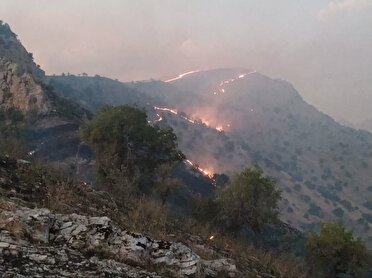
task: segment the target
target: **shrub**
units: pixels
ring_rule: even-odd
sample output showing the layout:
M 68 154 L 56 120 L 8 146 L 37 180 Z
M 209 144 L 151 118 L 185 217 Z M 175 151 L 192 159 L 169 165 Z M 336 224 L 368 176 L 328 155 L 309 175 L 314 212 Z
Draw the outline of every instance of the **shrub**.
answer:
M 272 223 L 278 221 L 278 203 L 281 198 L 281 192 L 272 178 L 264 176 L 261 169 L 249 168 L 244 170 L 236 176 L 228 186 L 220 190 L 218 199 L 222 208 L 222 216 L 230 223 L 234 223 L 238 228 L 248 224 L 256 234 L 260 234 L 264 225 L 268 223 Z
M 322 225 L 321 230 L 319 235 L 311 233 L 307 239 L 306 247 L 308 252 L 308 257 L 307 257 L 310 268 L 311 275 L 315 277 L 338 277 L 338 275 L 343 274 L 352 275 L 352 277 L 364 277 L 370 263 L 370 258 L 364 245 L 360 240 L 354 237 L 351 231 L 347 231 L 343 225 L 339 223 L 327 223 Z

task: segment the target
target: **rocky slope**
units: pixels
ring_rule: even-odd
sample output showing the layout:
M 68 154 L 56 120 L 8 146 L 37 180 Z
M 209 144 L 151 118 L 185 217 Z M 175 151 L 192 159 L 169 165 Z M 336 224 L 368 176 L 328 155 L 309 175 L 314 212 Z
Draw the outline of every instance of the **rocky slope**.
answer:
M 0 22 L 0 108 L 16 108 L 22 111 L 28 112 L 34 110 L 46 113 L 52 109 L 47 97 L 44 93 L 41 83 L 44 78 L 44 73 L 33 61 L 32 54 L 27 52 L 10 28 L 7 24 Z

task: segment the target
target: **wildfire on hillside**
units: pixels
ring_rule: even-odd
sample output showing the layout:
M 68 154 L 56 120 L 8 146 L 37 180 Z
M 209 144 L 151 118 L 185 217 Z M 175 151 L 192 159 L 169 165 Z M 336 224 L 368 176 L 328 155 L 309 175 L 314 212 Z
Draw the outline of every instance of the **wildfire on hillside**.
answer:
M 198 164 L 194 163 L 188 159 L 186 159 L 185 162 L 192 167 L 196 169 L 206 176 L 211 179 L 213 179 L 214 173 L 212 173 L 212 172 L 205 169 L 201 168 Z
M 208 127 L 212 128 L 219 132 L 224 132 L 226 128 L 227 130 L 231 127 L 230 123 L 221 124 L 217 124 L 213 126 L 209 123 L 211 122 L 215 123 L 216 121 L 212 119 L 206 120 L 202 118 L 199 120 L 187 117 L 184 113 L 180 113 L 175 109 L 170 108 L 166 107 L 160 107 L 154 106 L 154 109 L 157 111 L 156 116 L 157 118 L 152 122 L 156 123 L 162 121 L 163 117 L 161 116 L 161 112 L 167 112 L 176 115 L 192 124 L 203 124 Z M 239 73 L 236 78 L 233 78 L 221 81 L 218 85 L 217 90 L 213 91 L 213 95 L 217 96 L 221 94 L 225 94 L 227 89 L 226 90 L 225 85 L 232 83 L 240 79 L 246 78 L 248 75 L 256 73 L 256 71 L 252 71 L 245 73 Z M 188 159 L 184 162 L 193 168 L 198 170 L 201 173 L 213 181 L 214 172 L 201 167 L 197 164 Z M 195 73 L 200 72 L 200 70 L 196 70 L 194 71 L 190 71 L 179 75 L 175 78 L 164 81 L 166 82 L 172 82 L 180 79 L 188 75 Z M 211 236 L 212 240 L 214 236 Z M 198 112 L 194 114 L 199 114 Z M 253 109 L 250 110 L 253 112 Z
M 195 71 L 191 71 L 184 73 L 180 74 L 176 77 L 165 81 L 163 81 L 167 83 L 172 82 L 178 80 L 188 75 L 202 71 L 200 70 L 193 70 Z
M 178 116 L 187 121 L 193 124 L 198 124 L 198 121 L 190 118 L 186 116 L 179 113 L 178 112 L 177 110 L 165 107 L 159 107 L 155 106 L 154 109 L 158 111 L 168 112 Z M 211 127 L 208 121 L 207 121 L 200 119 L 201 123 L 208 127 Z M 155 122 L 160 122 L 163 118 L 157 112 L 157 119 L 153 121 Z M 223 131 L 223 126 L 221 125 L 218 126 L 213 128 L 218 131 L 221 132 Z
M 238 77 L 225 80 L 221 81 L 218 87 L 219 87 L 217 91 L 219 92 L 214 91 L 213 94 L 215 95 L 219 95 L 219 93 L 223 93 L 222 94 L 226 92 L 226 88 L 225 90 L 224 85 L 226 85 L 234 82 L 240 79 L 242 79 L 251 74 L 253 74 L 257 72 L 258 71 L 254 71 L 256 70 L 246 73 L 242 73 L 238 75 Z

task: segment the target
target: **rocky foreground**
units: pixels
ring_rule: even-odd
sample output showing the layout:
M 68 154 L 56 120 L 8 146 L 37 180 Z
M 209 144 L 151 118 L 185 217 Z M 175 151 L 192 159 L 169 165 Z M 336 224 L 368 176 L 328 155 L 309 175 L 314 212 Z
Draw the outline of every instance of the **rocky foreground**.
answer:
M 73 275 L 80 277 L 105 276 L 136 277 L 161 277 L 157 274 L 145 271 L 141 267 L 151 268 L 175 277 L 185 277 L 193 275 L 199 277 L 216 277 L 220 273 L 225 273 L 227 277 L 234 277 L 238 273 L 234 264 L 230 259 L 223 259 L 208 261 L 202 259 L 188 247 L 179 242 L 170 242 L 159 240 L 155 240 L 141 234 L 129 232 L 116 227 L 108 217 L 89 217 L 75 214 L 65 215 L 52 213 L 46 209 L 31 209 L 23 207 L 17 207 L 11 202 L 3 202 L 0 217 L 0 271 L 6 277 L 11 277 L 17 274 L 28 276 L 56 276 L 69 277 Z M 99 259 L 103 257 L 108 259 Z
M 43 200 L 48 197 L 47 186 L 42 182 L 46 177 L 46 173 L 35 173 L 35 169 L 31 163 L 24 161 L 17 161 L 4 157 L 0 157 L 0 277 L 275 277 L 253 257 L 246 261 L 247 266 L 243 271 L 237 267 L 233 259 L 226 253 L 215 250 L 204 241 L 195 236 L 185 235 L 184 242 L 157 240 L 143 234 L 131 232 L 118 226 L 108 217 L 103 215 L 115 209 L 109 201 L 105 200 L 100 192 L 96 192 L 88 187 L 76 189 L 73 194 L 81 194 L 81 198 L 73 209 L 74 213 L 69 212 L 55 213 L 43 207 Z M 82 210 L 81 206 L 89 206 L 81 201 L 91 202 L 88 210 Z M 27 176 L 31 181 L 23 179 Z

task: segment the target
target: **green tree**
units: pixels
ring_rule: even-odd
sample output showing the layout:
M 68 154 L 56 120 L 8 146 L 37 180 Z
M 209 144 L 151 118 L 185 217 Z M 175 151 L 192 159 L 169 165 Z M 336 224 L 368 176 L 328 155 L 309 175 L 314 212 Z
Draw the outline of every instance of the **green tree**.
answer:
M 371 257 L 369 256 L 365 246 L 361 240 L 354 237 L 352 232 L 345 229 L 345 227 L 340 223 L 324 223 L 319 234 L 310 234 L 307 239 L 306 246 L 308 263 L 309 263 L 311 275 L 315 277 L 337 277 L 341 274 L 346 274 L 356 278 L 366 277 L 365 276 L 369 266 Z
M 237 228 L 241 228 L 245 225 L 249 225 L 252 229 L 254 233 L 258 236 L 262 233 L 262 229 L 265 224 L 272 223 L 278 220 L 278 203 L 281 198 L 281 192 L 277 187 L 273 179 L 264 175 L 262 170 L 258 168 L 247 168 L 233 178 L 229 185 L 220 190 L 218 198 L 222 209 L 222 216 L 235 226 Z
M 124 105 L 125 106 L 106 107 L 99 111 L 96 117 L 88 124 L 81 129 L 81 135 L 83 140 L 92 146 L 96 154 L 96 163 L 99 181 L 107 189 L 119 189 L 125 185 L 133 189 L 134 185 L 145 185 L 150 183 L 156 168 L 160 165 L 166 163 L 172 163 L 183 159 L 183 155 L 177 148 L 177 140 L 176 136 L 171 129 L 161 129 L 156 126 L 152 126 L 148 123 L 146 113 L 142 110 L 135 107 Z

